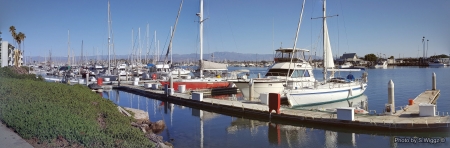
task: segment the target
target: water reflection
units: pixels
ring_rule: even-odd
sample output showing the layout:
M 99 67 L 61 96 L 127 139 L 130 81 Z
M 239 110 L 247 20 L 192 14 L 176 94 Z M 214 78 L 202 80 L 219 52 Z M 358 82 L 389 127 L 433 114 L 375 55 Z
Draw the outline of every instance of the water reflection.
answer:
M 148 112 L 151 121 L 165 120 L 166 128 L 161 134 L 165 140 L 174 139 L 171 143 L 176 147 L 374 147 L 397 147 L 397 143 L 393 141 L 394 136 L 389 136 L 394 133 L 383 134 L 384 136 L 376 136 L 369 132 L 365 132 L 357 130 L 353 131 L 343 130 L 331 127 L 317 127 L 313 125 L 303 125 L 303 123 L 271 123 L 269 122 L 228 116 L 197 109 L 186 107 L 169 102 L 150 99 L 125 92 L 113 91 L 109 92 L 104 92 L 104 97 L 123 107 L 128 107 L 137 108 Z M 358 106 L 362 108 L 367 108 L 367 102 L 361 103 L 367 100 L 367 96 L 364 95 L 347 101 L 336 102 L 332 104 L 326 104 L 319 106 L 312 107 L 313 109 L 322 108 L 328 108 L 348 106 L 350 101 L 351 106 Z M 436 144 L 432 146 L 445 147 L 450 146 L 447 144 Z M 434 135 L 428 135 L 429 138 Z M 413 134 L 411 136 L 419 136 Z M 427 145 L 420 145 L 426 147 Z

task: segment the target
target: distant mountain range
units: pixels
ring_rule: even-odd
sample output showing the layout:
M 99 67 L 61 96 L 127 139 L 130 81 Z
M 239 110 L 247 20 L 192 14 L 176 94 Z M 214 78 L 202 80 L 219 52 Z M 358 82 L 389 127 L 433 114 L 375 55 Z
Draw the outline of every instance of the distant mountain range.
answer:
M 225 52 L 215 52 L 213 53 L 203 54 L 203 59 L 211 61 L 219 61 L 221 62 L 225 60 L 228 61 L 264 61 L 273 61 L 274 54 L 255 54 L 247 53 Z M 199 58 L 199 54 L 193 53 L 189 54 L 173 54 L 173 61 L 176 62 L 186 62 L 190 61 L 191 62 L 198 61 L 200 57 Z M 109 56 L 105 55 L 101 55 L 97 56 L 87 56 L 86 58 L 90 60 L 97 60 L 95 59 L 103 60 L 107 60 Z M 58 62 L 65 62 L 67 61 L 67 57 L 57 56 L 58 57 L 53 56 L 51 61 Z M 38 62 L 43 62 L 45 59 L 45 57 L 37 56 L 32 56 L 30 60 Z M 116 59 L 128 59 L 130 55 L 116 55 Z M 165 56 L 166 55 L 161 55 L 159 60 L 164 60 Z M 76 56 L 74 61 L 78 61 L 80 58 L 80 56 Z M 115 56 L 111 55 L 111 59 L 115 58 L 113 57 Z M 144 55 L 141 59 L 145 59 Z M 314 55 L 310 58 L 314 59 Z M 153 56 L 148 57 L 151 59 Z M 170 55 L 168 58 L 169 58 L 170 61 Z M 26 60 L 29 61 L 29 58 Z M 47 59 L 48 61 L 48 56 Z

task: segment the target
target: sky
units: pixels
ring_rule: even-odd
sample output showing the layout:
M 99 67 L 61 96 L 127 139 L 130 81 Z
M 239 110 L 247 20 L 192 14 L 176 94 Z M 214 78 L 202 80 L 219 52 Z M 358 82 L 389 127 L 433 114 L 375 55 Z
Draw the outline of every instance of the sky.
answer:
M 407 57 L 417 57 L 423 55 L 422 37 L 429 42 L 425 46 L 428 55 L 441 54 L 450 54 L 450 0 L 444 0 L 328 0 L 327 5 L 327 16 L 340 15 L 327 18 L 331 44 L 334 57 L 346 53 L 356 53 L 360 57 L 371 53 L 382 56 Z M 70 30 L 70 49 L 76 55 L 81 55 L 82 40 L 84 55 L 108 54 L 108 0 L 0 0 L 0 29 L 4 41 L 13 42 L 9 29 L 12 25 L 16 27 L 16 31 L 25 33 L 25 56 L 48 56 L 50 49 L 53 56 L 67 56 Z M 302 0 L 204 0 L 204 53 L 221 52 L 229 52 L 267 54 L 272 54 L 277 47 L 294 47 L 294 40 L 302 6 Z M 160 53 L 165 53 L 169 42 L 170 27 L 174 26 L 181 0 L 110 0 L 110 7 L 114 45 L 114 51 L 116 55 L 125 55 L 133 53 L 132 40 L 134 35 L 134 49 L 139 49 L 138 30 L 140 28 L 141 47 L 142 55 L 156 51 L 154 33 L 159 44 Z M 184 0 L 173 40 L 173 54 L 199 53 L 199 23 L 196 15 L 199 11 L 199 0 Z M 322 56 L 322 19 L 310 19 L 322 16 L 322 0 L 306 0 L 298 41 L 297 47 L 311 50 L 311 55 Z M 147 53 L 147 38 L 150 46 Z M 147 37 L 147 23 L 149 28 Z

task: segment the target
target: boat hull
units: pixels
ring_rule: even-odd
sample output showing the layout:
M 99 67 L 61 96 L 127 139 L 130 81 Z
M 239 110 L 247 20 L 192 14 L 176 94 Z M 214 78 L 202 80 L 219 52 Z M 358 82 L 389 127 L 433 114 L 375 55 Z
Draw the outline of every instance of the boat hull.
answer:
M 284 88 L 283 84 L 285 84 L 285 82 L 278 81 L 266 82 L 262 82 L 254 81 L 253 84 L 253 98 L 259 98 L 260 94 L 263 93 L 278 93 L 282 94 Z M 248 81 L 232 81 L 241 92 L 242 93 L 244 98 L 249 98 L 249 90 L 250 86 Z
M 226 81 L 174 81 L 173 84 L 174 85 L 173 87 L 175 91 L 178 91 L 178 86 L 180 85 L 184 85 L 186 86 L 186 90 L 191 90 L 204 89 L 223 88 L 228 88 L 230 83 Z M 170 82 L 168 81 L 160 81 L 160 82 L 163 86 L 167 85 L 165 84 L 170 85 Z
M 118 76 L 116 75 L 97 75 L 97 78 L 104 78 L 102 79 L 107 78 L 109 78 L 111 82 L 112 81 L 117 81 L 118 80 Z
M 429 63 L 429 66 L 433 66 L 437 67 L 442 66 L 446 66 L 446 64 L 442 63 Z
M 367 85 L 368 84 L 363 84 L 361 85 L 356 85 L 346 86 L 344 85 L 339 88 L 328 88 L 310 89 L 292 90 L 286 94 L 289 103 L 293 108 L 297 107 L 317 105 L 335 102 L 357 97 L 363 94 L 366 89 Z

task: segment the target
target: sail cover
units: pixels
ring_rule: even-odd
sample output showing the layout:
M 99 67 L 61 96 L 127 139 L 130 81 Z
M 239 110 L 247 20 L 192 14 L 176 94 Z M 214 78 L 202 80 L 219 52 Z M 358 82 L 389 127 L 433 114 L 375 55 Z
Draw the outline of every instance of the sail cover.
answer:
M 227 64 L 219 63 L 217 63 L 209 61 L 205 61 L 203 60 L 201 64 L 203 70 L 228 70 L 227 68 Z
M 325 41 L 324 39 L 325 44 L 324 49 L 325 47 L 324 52 L 326 52 L 326 57 L 324 59 L 324 66 L 326 66 L 326 68 L 333 68 L 335 67 L 333 58 L 332 53 L 330 41 L 328 33 L 328 29 L 327 24 L 325 19 L 324 22 L 325 20 L 324 25 L 324 29 L 325 33 L 324 31 Z

